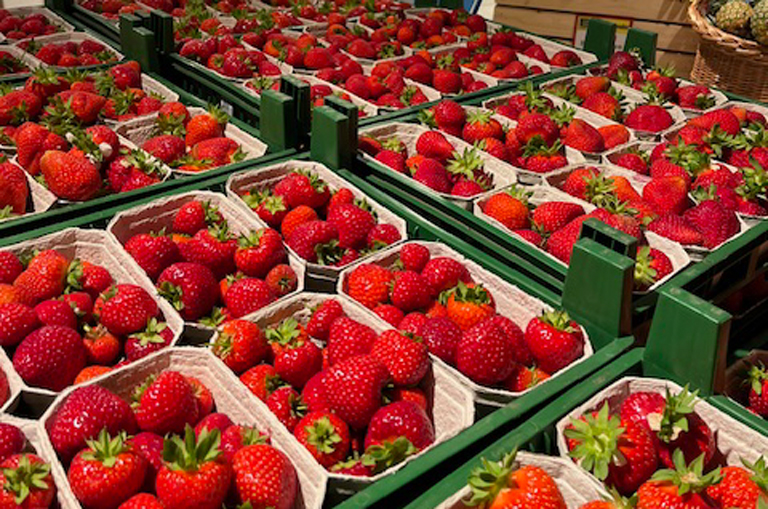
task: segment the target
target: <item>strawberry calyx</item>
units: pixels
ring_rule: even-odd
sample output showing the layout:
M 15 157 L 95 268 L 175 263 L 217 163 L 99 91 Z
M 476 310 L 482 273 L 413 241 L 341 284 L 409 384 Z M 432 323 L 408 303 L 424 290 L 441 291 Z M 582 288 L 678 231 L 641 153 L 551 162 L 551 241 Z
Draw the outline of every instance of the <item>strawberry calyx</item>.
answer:
M 519 466 L 516 460 L 517 449 L 510 453 L 505 455 L 500 462 L 496 462 L 490 461 L 485 458 L 481 458 L 482 466 L 474 469 L 470 475 L 468 481 L 471 493 L 463 502 L 468 507 L 484 507 L 493 502 L 501 491 L 508 486 L 509 481 L 509 477 Z
M 691 144 L 687 144 L 682 140 L 678 140 L 677 145 L 670 145 L 664 150 L 664 155 L 670 162 L 683 168 L 695 177 L 701 170 L 707 169 L 710 165 L 710 155 L 702 151 L 695 145 Z
M 336 449 L 336 445 L 342 441 L 341 437 L 326 415 L 314 421 L 311 425 L 305 427 L 307 434 L 307 442 L 314 447 L 322 454 L 332 454 Z
M 420 110 L 417 114 L 417 120 L 422 124 L 434 129 L 438 127 L 437 123 L 435 119 L 434 112 L 432 109 L 426 109 Z
M 382 149 L 390 150 L 398 153 L 402 153 L 405 147 L 398 137 L 394 136 L 382 141 Z M 424 111 L 429 111 L 427 110 L 421 110 Z
M 644 287 L 648 287 L 652 285 L 656 282 L 657 272 L 651 265 L 653 260 L 650 256 L 650 246 L 643 246 L 638 250 L 637 255 L 634 274 L 636 283 Z
M 765 366 L 761 363 L 756 365 L 752 365 L 747 372 L 747 381 L 752 389 L 758 396 L 762 396 L 763 386 L 763 382 L 768 381 L 768 370 L 765 369 Z
M 78 259 L 73 259 L 68 266 L 66 278 L 66 286 L 65 293 L 69 293 L 83 289 L 82 288 L 82 281 L 84 268 L 82 262 Z
M 160 284 L 158 288 L 158 293 L 172 304 L 173 308 L 180 312 L 185 307 L 182 299 L 183 295 L 183 291 L 181 287 L 170 282 L 166 281 Z
M 267 443 L 268 436 L 264 434 L 254 427 L 248 427 L 246 426 L 241 428 L 241 439 L 243 446 L 258 445 L 263 445 Z
M 539 318 L 540 321 L 551 326 L 556 330 L 571 333 L 576 332 L 576 329 L 572 326 L 572 321 L 567 311 L 563 310 L 553 310 L 544 312 Z
M 579 461 L 580 466 L 586 470 L 592 472 L 598 479 L 603 480 L 607 478 L 611 464 L 621 464 L 626 461 L 619 448 L 619 441 L 625 430 L 621 425 L 620 418 L 616 415 L 611 415 L 607 401 L 597 413 L 586 414 L 579 419 L 571 419 L 571 426 L 563 432 L 567 438 L 578 442 L 569 453 L 571 457 Z
M 265 332 L 265 337 L 269 343 L 276 343 L 285 347 L 294 348 L 303 345 L 303 341 L 297 341 L 301 335 L 302 329 L 297 320 L 293 318 L 287 318 L 274 327 L 268 328 Z
M 45 479 L 50 473 L 50 465 L 46 463 L 32 463 L 29 459 L 29 455 L 23 455 L 20 459 L 17 468 L 5 468 L 1 470 L 5 479 L 5 483 L 2 488 L 9 491 L 14 495 L 14 502 L 20 506 L 28 497 L 33 489 L 44 490 L 50 489 Z
M 6 206 L 0 209 L 0 220 L 16 217 L 17 215 L 13 210 L 13 208 L 9 205 Z
M 709 93 L 703 93 L 697 95 L 694 101 L 694 104 L 697 109 L 704 110 L 711 108 L 715 105 L 716 101 L 713 95 Z
M 165 339 L 160 334 L 167 328 L 167 324 L 164 322 L 160 322 L 154 317 L 149 320 L 148 321 L 146 329 L 140 333 L 131 335 L 139 341 L 140 346 L 144 347 L 150 344 L 161 344 L 165 343 Z
M 100 432 L 96 440 L 86 440 L 86 444 L 91 449 L 83 453 L 82 458 L 89 461 L 97 461 L 101 463 L 106 467 L 111 468 L 116 464 L 118 455 L 130 450 L 126 443 L 128 435 L 124 432 L 120 432 L 112 438 L 105 427 Z
M 201 319 L 200 322 L 203 325 L 214 328 L 222 324 L 229 316 L 225 313 L 224 313 L 221 307 L 215 306 L 210 315 Z
M 441 304 L 445 305 L 452 295 L 456 302 L 472 303 L 478 305 L 486 305 L 491 303 L 490 294 L 482 285 L 478 284 L 470 286 L 461 281 L 455 287 L 441 293 L 438 299 Z
M 230 117 L 225 113 L 218 106 L 210 104 L 207 109 L 209 115 L 220 125 L 224 125 L 228 123 Z
M 402 462 L 408 457 L 417 453 L 418 449 L 406 437 L 400 436 L 393 440 L 389 439 L 383 441 L 379 444 L 369 445 L 361 459 L 362 464 L 371 469 L 374 474 L 384 471 L 393 466 Z
M 326 191 L 327 187 L 327 183 L 321 179 L 318 175 L 311 171 L 302 169 L 298 169 L 293 172 L 308 178 L 311 186 L 318 193 L 322 193 Z
M 213 204 L 209 201 L 203 201 L 202 205 L 204 212 L 204 219 L 207 225 L 211 225 L 220 223 L 224 222 L 223 216 L 221 214 L 217 206 Z
M 347 252 L 347 250 L 339 245 L 339 241 L 335 239 L 325 244 L 319 244 L 315 246 L 315 252 L 317 256 L 317 262 L 319 265 L 332 266 L 340 262 Z
M 609 197 L 616 197 L 615 192 L 615 186 L 612 178 L 601 173 L 588 175 L 584 180 L 586 184 L 585 195 L 587 201 L 596 205 L 601 206 L 609 200 Z
M 556 140 L 550 147 L 540 135 L 534 135 L 528 142 L 523 149 L 523 157 L 542 156 L 553 156 L 559 154 L 563 147 L 562 141 Z
M 570 102 L 577 104 L 581 104 L 582 100 L 576 93 L 576 88 L 573 84 L 564 82 L 550 86 L 547 91 L 551 94 Z
M 533 191 L 528 191 L 522 187 L 515 184 L 513 184 L 507 188 L 503 192 L 521 202 L 529 208 L 531 207 L 529 200 L 533 195 Z
M 688 431 L 688 420 L 686 416 L 693 413 L 699 391 L 690 392 L 687 385 L 676 395 L 672 395 L 668 388 L 666 390 L 666 403 L 661 415 L 657 414 L 649 414 L 648 421 L 652 430 L 656 432 L 658 438 L 664 442 L 668 443 L 676 439 L 680 433 Z
M 477 149 L 475 147 L 471 148 L 465 148 L 461 154 L 457 152 L 453 152 L 452 159 L 448 162 L 447 171 L 453 175 L 458 176 L 462 176 L 474 181 L 475 179 L 476 170 L 482 170 L 484 165 L 484 161 Z
M 168 468 L 175 471 L 181 471 L 192 472 L 197 470 L 206 463 L 216 461 L 221 454 L 220 445 L 221 437 L 219 429 L 212 429 L 204 428 L 196 439 L 194 430 L 190 425 L 186 425 L 184 439 L 176 435 L 164 440 L 163 451 L 163 460 Z
M 143 382 L 136 386 L 132 392 L 131 397 L 131 405 L 134 410 L 139 406 L 141 398 L 148 388 L 154 383 L 156 379 L 156 375 L 148 375 Z
M 60 96 L 54 96 L 49 99 L 49 105 L 45 108 L 45 112 L 40 121 L 41 124 L 52 132 L 64 137 L 67 133 L 81 128 L 81 122 L 72 109 L 72 98 L 68 98 L 66 104 Z
M 126 164 L 137 169 L 148 176 L 156 175 L 161 176 L 165 173 L 163 169 L 163 162 L 138 149 L 132 149 L 129 154 L 124 157 L 123 164 Z
M 186 130 L 184 123 L 185 117 L 182 115 L 168 114 L 166 115 L 158 115 L 155 120 L 157 134 L 166 134 L 181 137 L 185 136 Z
M 252 231 L 239 237 L 237 241 L 239 247 L 245 249 L 259 246 L 260 240 L 263 235 L 264 230 L 260 230 L 256 231 Z
M 694 460 L 690 465 L 686 465 L 684 455 L 680 449 L 676 449 L 673 454 L 673 461 L 674 469 L 666 469 L 657 471 L 650 480 L 669 483 L 677 487 L 677 495 L 682 496 L 688 493 L 698 493 L 703 492 L 706 488 L 719 482 L 722 478 L 720 467 L 714 470 L 705 475 L 703 474 L 705 454 L 702 454 Z

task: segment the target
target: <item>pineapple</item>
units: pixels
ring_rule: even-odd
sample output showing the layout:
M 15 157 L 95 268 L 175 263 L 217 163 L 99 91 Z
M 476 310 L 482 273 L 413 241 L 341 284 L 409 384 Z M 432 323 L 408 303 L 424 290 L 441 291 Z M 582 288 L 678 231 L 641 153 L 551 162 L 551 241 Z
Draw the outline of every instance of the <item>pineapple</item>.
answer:
M 753 13 L 751 25 L 752 34 L 756 41 L 761 44 L 768 45 L 768 1 L 763 0 L 755 6 Z
M 743 0 L 730 0 L 718 10 L 715 20 L 716 26 L 725 31 L 738 35 L 747 35 L 749 27 L 750 19 L 753 15 L 753 10 L 748 3 Z

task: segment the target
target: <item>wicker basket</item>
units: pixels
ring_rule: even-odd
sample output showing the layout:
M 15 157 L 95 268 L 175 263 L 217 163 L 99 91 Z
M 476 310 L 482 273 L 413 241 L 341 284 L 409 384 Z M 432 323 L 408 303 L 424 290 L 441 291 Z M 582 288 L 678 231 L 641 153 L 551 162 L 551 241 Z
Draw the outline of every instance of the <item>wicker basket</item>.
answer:
M 694 29 L 701 37 L 691 74 L 691 80 L 709 86 L 716 86 L 726 91 L 761 101 L 768 101 L 768 48 L 755 41 L 745 39 L 726 32 L 713 25 L 706 17 L 706 10 L 709 0 L 692 0 L 688 14 Z

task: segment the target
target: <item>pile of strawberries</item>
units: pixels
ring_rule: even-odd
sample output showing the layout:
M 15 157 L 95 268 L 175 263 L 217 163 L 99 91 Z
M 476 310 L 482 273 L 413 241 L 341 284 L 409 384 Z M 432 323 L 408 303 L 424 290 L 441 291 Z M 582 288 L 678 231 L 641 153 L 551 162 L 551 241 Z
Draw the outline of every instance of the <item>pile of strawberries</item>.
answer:
M 337 267 L 341 267 L 369 254 L 399 241 L 402 237 L 396 226 L 386 223 L 380 223 L 375 212 L 365 198 L 359 198 L 348 188 L 331 189 L 318 175 L 311 171 L 298 169 L 290 172 L 269 188 L 253 188 L 241 198 L 264 221 L 271 227 L 279 230 L 287 245 L 301 258 L 311 263 Z
M 313 110 L 317 107 L 324 106 L 326 101 L 325 97 L 333 96 L 352 103 L 352 96 L 348 93 L 337 89 L 333 89 L 330 84 L 320 84 L 310 84 L 310 105 Z M 268 78 L 263 80 L 253 80 L 245 85 L 254 89 L 259 86 L 264 85 L 261 89 L 267 88 L 276 89 L 280 88 L 277 80 Z M 358 108 L 358 117 L 365 117 L 367 113 L 364 108 Z M 307 78 L 302 78 L 303 81 L 308 82 Z
M 117 54 L 103 43 L 99 42 L 95 39 L 90 38 L 79 42 L 70 41 L 58 43 L 50 42 L 41 43 L 33 39 L 20 42 L 18 46 L 48 65 L 63 67 L 73 67 L 97 65 L 114 62 L 118 60 Z
M 425 18 L 407 17 L 401 12 L 392 13 L 385 18 L 385 23 L 366 17 L 361 18 L 361 24 L 367 26 L 373 30 L 370 36 L 353 33 L 354 38 L 351 42 L 344 45 L 345 41 L 329 39 L 332 48 L 338 43 L 354 56 L 369 59 L 393 57 L 398 55 L 398 49 L 402 47 L 409 47 L 415 49 L 429 49 L 457 42 L 459 40 L 452 24 L 460 25 L 459 16 L 467 14 L 457 11 L 452 20 L 452 14 L 448 11 L 438 9 L 430 12 Z M 485 22 L 481 16 L 473 15 L 471 19 L 467 18 L 475 28 L 484 28 Z M 377 54 L 380 48 L 384 48 L 384 54 Z M 349 44 L 355 44 L 354 48 L 350 51 Z M 462 26 L 470 30 L 466 23 Z
M 131 14 L 144 9 L 132 0 L 78 0 L 78 5 L 85 9 L 98 14 L 109 20 L 116 21 L 120 14 Z
M 231 35 L 226 35 L 219 37 L 212 37 L 204 40 L 198 39 L 192 39 L 184 44 L 180 50 L 180 55 L 201 62 L 208 68 L 229 78 L 244 79 L 280 76 L 281 70 L 277 65 L 266 58 L 265 54 L 260 51 L 247 49 Z M 243 41 L 247 42 L 251 39 L 246 37 Z
M 1 252 L 2 268 L 0 321 L 3 325 L 0 335 L 0 345 L 12 354 L 14 369 L 29 386 L 59 391 L 108 371 L 114 366 L 132 362 L 170 344 L 175 335 L 165 322 L 153 296 L 140 286 L 115 282 L 107 269 L 84 260 L 71 259 L 54 250 L 45 250 L 35 254 L 24 264 L 13 252 Z
M 497 313 L 495 300 L 489 288 L 474 281 L 468 270 L 461 262 L 446 256 L 432 257 L 427 247 L 417 243 L 407 243 L 400 249 L 397 261 L 390 267 L 374 264 L 362 264 L 347 274 L 344 283 L 344 292 L 402 332 L 421 337 L 430 353 L 441 359 L 478 384 L 499 387 L 514 392 L 522 392 L 568 366 L 584 354 L 585 341 L 581 327 L 562 311 L 548 311 L 530 321 L 524 331 L 511 319 Z
M 26 72 L 30 70 L 28 65 L 19 57 L 7 51 L 0 50 L 0 76 L 11 74 Z
M 226 136 L 226 128 L 230 117 L 213 105 L 205 112 L 192 116 L 184 105 L 177 102 L 165 104 L 158 112 L 152 137 L 142 143 L 141 148 L 157 160 L 168 165 L 176 170 L 195 173 L 241 161 L 248 155 L 244 148 L 235 140 Z
M 0 32 L 7 38 L 11 40 L 19 40 L 31 37 L 37 37 L 51 34 L 62 31 L 62 27 L 54 23 L 42 13 L 39 12 L 21 16 L 14 15 L 6 9 L 0 9 Z
M 429 86 L 442 93 L 449 95 L 474 92 L 487 88 L 488 84 L 478 79 L 473 75 L 462 68 L 460 64 L 462 60 L 461 54 L 464 50 L 460 48 L 452 52 L 438 54 L 434 55 L 427 51 L 420 51 L 409 57 L 395 61 L 395 64 L 403 70 L 405 78 Z M 379 63 L 377 66 L 384 66 L 391 69 L 392 63 Z
M 301 323 L 293 316 L 262 330 L 254 323 L 238 320 L 224 323 L 212 349 L 237 375 L 244 385 L 261 400 L 310 452 L 321 465 L 332 472 L 345 475 L 368 476 L 377 474 L 430 446 L 436 440 L 432 417 L 432 402 L 425 377 L 431 367 L 426 345 L 410 336 L 392 329 L 379 334 L 368 326 L 349 317 L 338 300 L 329 298 L 316 306 L 309 319 Z
M 0 504 L 4 507 L 33 507 L 44 509 L 55 505 L 56 487 L 51 472 L 51 465 L 38 455 L 28 443 L 23 431 L 14 425 L 0 422 Z
M 623 144 L 630 140 L 630 131 L 620 124 L 611 124 L 597 128 L 577 116 L 577 110 L 564 104 L 556 107 L 551 99 L 542 95 L 541 91 L 534 89 L 532 85 L 526 84 L 523 92 L 516 93 L 508 97 L 506 103 L 496 104 L 492 110 L 519 123 L 526 122 L 525 135 L 519 144 L 523 145 L 532 139 L 538 137 L 537 143 L 549 149 L 558 139 L 563 144 L 581 152 L 596 154 Z M 517 145 L 512 143 L 513 148 Z
M 415 144 L 416 154 L 409 154 L 406 145 L 395 136 L 384 139 L 363 135 L 359 141 L 360 149 L 372 156 L 381 163 L 402 174 L 408 175 L 418 182 L 437 192 L 464 198 L 476 196 L 494 187 L 494 175 L 485 169 L 486 159 L 479 151 L 477 147 L 465 148 L 461 153 L 440 131 L 426 131 L 419 136 Z
M 165 370 L 136 385 L 132 402 L 125 401 L 109 390 L 97 385 L 90 385 L 76 390 L 65 399 L 52 417 L 47 428 L 52 445 L 65 467 L 71 491 L 84 507 L 133 509 L 142 508 L 182 509 L 187 507 L 220 508 L 227 502 L 255 507 L 292 508 L 299 492 L 299 481 L 295 467 L 285 453 L 270 445 L 269 437 L 255 427 L 234 423 L 226 413 L 218 409 L 212 393 L 201 381 L 173 370 Z
M 744 465 L 719 467 L 722 463 L 722 452 L 718 450 L 717 437 L 708 424 L 696 411 L 697 396 L 686 388 L 677 394 L 653 392 L 631 392 L 614 409 L 606 402 L 593 412 L 572 420 L 565 433 L 571 457 L 624 497 L 635 496 L 637 509 L 648 509 L 662 507 L 751 508 L 759 507 L 758 500 L 768 501 L 765 482 L 768 466 L 762 457 L 752 463 L 742 460 Z M 623 507 L 618 504 L 607 507 Z
M 124 248 L 156 284 L 162 296 L 172 303 L 186 321 L 215 326 L 228 319 L 244 316 L 273 302 L 297 288 L 297 275 L 287 263 L 287 254 L 280 235 L 274 230 L 267 228 L 246 233 L 238 237 L 230 231 L 227 221 L 212 203 L 192 200 L 182 205 L 175 213 L 170 231 L 163 230 L 136 234 L 125 242 Z

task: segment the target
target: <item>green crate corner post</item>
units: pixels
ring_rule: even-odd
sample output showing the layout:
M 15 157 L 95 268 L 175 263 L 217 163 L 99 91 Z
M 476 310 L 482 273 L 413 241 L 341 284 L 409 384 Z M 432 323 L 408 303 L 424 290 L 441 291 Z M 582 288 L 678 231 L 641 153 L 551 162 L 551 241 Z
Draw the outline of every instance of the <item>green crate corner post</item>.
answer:
M 318 161 L 332 169 L 350 168 L 355 152 L 350 145 L 350 117 L 329 106 L 322 106 L 314 109 L 312 121 L 312 134 L 310 142 L 311 159 Z
M 349 121 L 347 132 L 348 136 L 346 143 L 352 155 L 349 162 L 351 162 L 357 152 L 357 139 L 359 123 L 359 108 L 352 103 L 335 96 L 331 95 L 326 100 L 325 104 L 331 108 L 347 116 Z
M 44 0 L 44 6 L 56 12 L 67 13 L 71 12 L 73 9 L 73 0 Z
M 121 15 L 120 24 L 120 41 L 123 54 L 129 59 L 137 61 L 145 72 L 156 72 L 159 68 L 159 64 L 157 47 L 154 32 L 144 27 L 144 19 L 140 17 L 132 15 Z
M 692 387 L 700 390 L 704 396 L 723 389 L 728 339 L 732 315 L 679 287 L 664 289 L 660 294 L 647 341 L 644 359 L 644 371 L 647 376 L 658 376 L 675 380 L 685 383 L 690 382 Z
M 634 278 L 634 260 L 636 256 L 636 239 L 624 233 L 609 227 L 603 223 L 594 219 L 589 219 L 583 223 L 581 237 L 574 247 L 570 261 L 563 292 L 562 304 L 575 318 L 589 322 L 614 337 L 629 335 L 632 329 L 631 303 Z
M 149 27 L 155 34 L 156 43 L 159 51 L 164 54 L 171 54 L 174 50 L 173 18 L 170 14 L 159 10 L 153 10 L 151 14 L 150 23 Z
M 615 49 L 616 25 L 603 19 L 593 18 L 588 21 L 587 29 L 584 46 L 584 50 L 595 54 L 599 60 L 604 60 L 610 57 L 614 53 Z
M 289 95 L 273 90 L 264 90 L 261 95 L 260 110 L 261 114 L 260 123 L 260 134 L 262 139 L 272 151 L 280 151 L 296 147 L 298 142 L 298 130 L 296 114 L 296 100 Z
M 310 98 L 311 94 L 309 84 L 295 76 L 284 76 L 280 81 L 280 92 L 293 98 L 295 105 L 294 118 L 295 116 L 299 143 L 303 144 L 309 136 L 312 118 L 312 112 Z
M 658 35 L 657 33 L 634 28 L 629 28 L 624 47 L 625 52 L 634 50 L 638 51 L 645 64 L 651 67 L 655 65 L 656 52 Z

